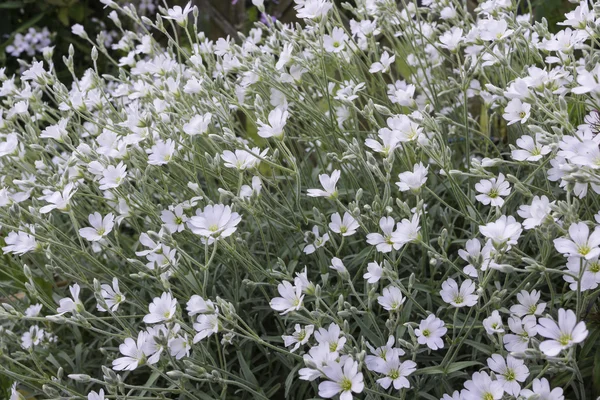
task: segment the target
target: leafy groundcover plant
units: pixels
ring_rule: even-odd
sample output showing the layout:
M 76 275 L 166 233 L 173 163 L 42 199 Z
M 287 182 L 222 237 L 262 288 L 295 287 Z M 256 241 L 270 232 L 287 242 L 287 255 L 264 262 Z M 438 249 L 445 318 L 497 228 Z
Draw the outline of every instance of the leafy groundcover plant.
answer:
M 296 12 L 303 25 L 257 24 L 248 35 L 209 42 L 196 28 L 196 7 L 161 8 L 155 20 L 139 16 L 134 9 L 103 0 L 117 29 L 126 17 L 140 28 L 134 32 L 121 30 L 117 56 L 77 27 L 76 34 L 90 42 L 92 66 L 68 88 L 57 79 L 49 52 L 17 78 L 1 74 L 0 221 L 2 233 L 0 371 L 6 399 L 305 399 L 309 398 L 372 399 L 590 399 L 600 394 L 599 312 L 600 256 L 600 63 L 600 4 L 577 3 L 554 35 L 545 22 L 536 23 L 512 0 L 488 0 L 469 11 L 464 2 L 445 0 L 406 1 L 362 0 L 338 8 L 328 0 L 296 0 Z M 96 69 L 99 57 L 115 64 L 114 72 Z M 72 71 L 74 50 L 62 59 Z M 162 48 L 154 38 L 167 36 Z

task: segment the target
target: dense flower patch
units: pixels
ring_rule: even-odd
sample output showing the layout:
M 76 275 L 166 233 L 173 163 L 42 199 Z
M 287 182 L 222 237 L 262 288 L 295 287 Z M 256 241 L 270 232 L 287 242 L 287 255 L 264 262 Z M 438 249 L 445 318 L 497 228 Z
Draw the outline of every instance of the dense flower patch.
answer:
M 1 75 L 0 154 L 0 222 L 2 235 L 0 373 L 11 400 L 31 397 L 109 399 L 314 398 L 539 399 L 590 398 L 598 393 L 598 302 L 600 278 L 600 125 L 597 5 L 582 1 L 565 18 L 564 29 L 553 35 L 510 0 L 485 0 L 474 11 L 458 0 L 422 0 L 422 4 L 384 0 L 360 0 L 339 10 L 328 0 L 296 0 L 296 12 L 304 25 L 257 24 L 248 35 L 211 42 L 196 30 L 197 9 L 191 6 L 162 9 L 154 21 L 109 0 L 103 0 L 117 29 L 125 17 L 140 27 L 134 32 L 122 30 L 114 55 L 77 25 L 72 31 L 90 43 L 93 65 L 68 88 L 57 79 L 49 51 L 44 61 L 35 61 L 18 77 Z M 98 71 L 98 58 L 108 58 L 118 72 Z M 154 39 L 159 34 L 168 37 L 166 49 Z M 63 60 L 72 72 L 73 50 Z

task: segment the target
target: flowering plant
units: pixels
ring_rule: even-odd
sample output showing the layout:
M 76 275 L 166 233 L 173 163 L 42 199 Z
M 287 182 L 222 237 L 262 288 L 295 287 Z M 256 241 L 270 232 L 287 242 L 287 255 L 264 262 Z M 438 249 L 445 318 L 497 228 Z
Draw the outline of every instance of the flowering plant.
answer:
M 528 399 L 585 399 L 598 394 L 598 302 L 600 278 L 600 173 L 600 137 L 598 43 L 600 5 L 581 1 L 566 17 L 563 30 L 551 35 L 545 22 L 532 24 L 512 0 L 486 0 L 471 13 L 463 2 L 448 0 L 403 1 L 359 0 L 340 9 L 328 0 L 296 0 L 296 13 L 304 25 L 257 24 L 248 35 L 211 42 L 197 31 L 195 6 L 162 8 L 154 21 L 112 1 L 103 0 L 115 25 L 126 16 L 141 29 L 122 32 L 120 58 L 80 32 L 92 45 L 92 66 L 69 87 L 61 83 L 50 60 L 32 62 L 19 78 L 2 75 L 0 127 L 0 221 L 3 237 L 0 371 L 12 400 L 30 397 L 99 399 L 326 398 Z M 115 64 L 118 74 L 97 69 L 100 56 Z M 63 61 L 73 73 L 73 49 Z M 155 40 L 157 33 L 167 36 L 166 48 Z

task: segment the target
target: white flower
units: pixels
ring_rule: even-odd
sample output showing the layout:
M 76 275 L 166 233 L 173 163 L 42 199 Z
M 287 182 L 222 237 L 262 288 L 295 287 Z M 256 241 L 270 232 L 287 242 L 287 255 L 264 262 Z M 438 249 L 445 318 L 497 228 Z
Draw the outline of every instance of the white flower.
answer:
M 397 224 L 396 230 L 392 233 L 392 237 L 391 239 L 394 244 L 399 245 L 399 248 L 408 243 L 417 241 L 420 238 L 419 233 L 420 229 L 419 222 L 419 214 L 414 214 L 410 220 L 405 218 L 401 222 Z
M 537 335 L 537 321 L 535 316 L 529 315 L 522 319 L 515 317 L 509 317 L 508 322 L 509 328 L 512 333 L 503 335 L 503 340 L 506 350 L 512 352 L 524 352 L 529 346 L 530 338 L 531 338 Z
M 325 233 L 321 238 L 318 226 L 315 225 L 312 230 L 312 232 L 315 238 L 314 242 L 305 246 L 303 250 L 305 254 L 311 254 L 315 252 L 319 248 L 324 246 L 329 239 L 328 233 Z M 308 237 L 308 231 L 306 235 Z M 307 239 L 305 236 L 305 242 Z
M 520 99 L 516 98 L 510 101 L 505 108 L 503 118 L 508 121 L 507 125 L 511 125 L 517 122 L 524 123 L 529 119 L 530 115 L 531 105 L 527 103 L 523 103 Z
M 483 325 L 486 331 L 489 335 L 493 335 L 495 333 L 502 333 L 504 332 L 502 320 L 498 310 L 494 310 L 491 316 L 483 320 Z
M 469 239 L 465 244 L 465 249 L 459 249 L 458 252 L 459 256 L 464 260 L 469 263 L 463 270 L 466 274 L 477 279 L 478 274 L 478 270 L 484 271 L 488 269 L 489 267 L 494 268 L 496 264 L 493 260 L 493 252 L 494 248 L 490 240 L 485 245 L 482 249 L 481 242 L 477 239 Z
M 134 370 L 139 366 L 145 364 L 146 362 L 151 363 L 147 356 L 153 355 L 149 335 L 146 331 L 141 331 L 138 335 L 137 341 L 131 338 L 125 339 L 124 343 L 119 346 L 119 352 L 125 356 L 114 360 L 112 363 L 113 369 L 118 371 L 127 370 Z
M 457 50 L 460 44 L 463 40 L 463 30 L 457 27 L 453 27 L 450 31 L 447 31 L 442 34 L 439 39 L 441 43 L 441 47 L 450 50 L 448 51 L 453 51 Z
M 102 177 L 99 182 L 100 184 L 100 190 L 105 190 L 115 188 L 119 186 L 127 175 L 127 167 L 121 162 L 116 166 L 110 165 L 102 171 Z
M 342 51 L 345 47 L 348 37 L 343 28 L 338 27 L 334 27 L 332 31 L 331 35 L 323 35 L 323 43 L 324 49 L 328 52 L 334 53 L 338 53 Z
M 423 129 L 406 115 L 401 114 L 386 119 L 387 127 L 382 128 L 378 131 L 380 136 L 391 135 L 400 142 L 411 142 L 417 140 L 423 134 Z
M 392 241 L 392 236 L 394 232 L 394 227 L 396 223 L 392 217 L 382 217 L 380 220 L 379 225 L 383 233 L 383 235 L 379 233 L 369 233 L 367 236 L 367 243 L 375 246 L 379 252 L 387 253 L 393 251 L 391 249 L 398 250 L 402 247 L 401 243 Z
M 268 125 L 260 120 L 260 118 L 257 122 L 258 126 L 258 135 L 263 138 L 269 138 L 273 137 L 277 139 L 282 139 L 284 134 L 284 130 L 289 114 L 286 107 L 280 105 L 270 112 L 268 118 Z
M 600 261 L 598 256 L 588 260 L 577 257 L 569 257 L 566 266 L 568 271 L 579 278 L 574 277 L 566 274 L 563 275 L 563 279 L 571 284 L 569 286 L 572 291 L 584 291 L 594 289 L 600 284 Z
M 346 358 L 345 363 L 335 362 L 329 364 L 322 369 L 328 381 L 324 381 L 319 384 L 319 396 L 326 398 L 331 398 L 340 393 L 340 400 L 352 400 L 352 392 L 356 393 L 360 393 L 364 390 L 363 375 L 358 369 L 358 363 L 350 358 Z
M 331 265 L 329 267 L 334 270 L 338 271 L 341 274 L 347 274 L 348 272 L 346 268 L 341 259 L 337 257 L 333 257 L 331 261 Z
M 386 310 L 391 312 L 394 311 L 399 311 L 401 306 L 406 300 L 399 288 L 393 286 L 389 286 L 385 288 L 384 287 L 382 295 L 377 298 L 379 304 Z
M 551 207 L 555 202 L 551 202 L 544 194 L 542 197 L 534 196 L 531 205 L 521 205 L 517 212 L 520 217 L 524 218 L 523 225 L 526 230 L 532 229 L 542 224 L 550 214 L 552 211 Z
M 413 172 L 409 171 L 399 174 L 400 181 L 396 183 L 400 191 L 404 192 L 410 190 L 417 191 L 425 184 L 427 180 L 428 166 L 426 168 L 421 162 L 414 165 Z
M 512 158 L 517 161 L 527 161 L 534 162 L 538 161 L 543 158 L 543 156 L 551 152 L 551 147 L 547 145 L 540 145 L 539 142 L 541 139 L 541 134 L 536 133 L 535 142 L 532 136 L 524 135 L 517 139 L 516 144 L 520 149 L 512 150 Z
M 17 232 L 11 231 L 5 239 L 6 246 L 2 247 L 4 254 L 13 253 L 18 255 L 22 255 L 29 252 L 37 250 L 40 247 L 36 240 L 34 235 L 25 232 L 19 231 Z M 33 230 L 32 233 L 36 233 Z
M 532 383 L 532 390 L 527 389 L 523 389 L 520 394 L 522 396 L 526 399 L 537 400 L 564 400 L 563 392 L 563 388 L 558 388 L 551 389 L 549 382 L 546 378 L 540 378 L 542 379 L 535 378 Z
M 186 223 L 192 232 L 208 239 L 208 244 L 212 244 L 216 239 L 230 236 L 237 230 L 237 226 L 241 221 L 241 216 L 236 212 L 232 212 L 231 207 L 220 204 L 206 206 L 202 211 L 198 209 L 195 216 L 191 217 Z
M 167 139 L 166 141 L 158 140 L 150 149 L 146 150 L 149 155 L 148 160 L 148 164 L 153 165 L 163 165 L 168 163 L 171 159 L 175 152 L 175 142 L 171 139 Z
M 385 362 L 380 372 L 386 375 L 382 378 L 376 380 L 384 389 L 388 389 L 392 384 L 396 390 L 403 388 L 410 388 L 410 383 L 406 377 L 416 371 L 416 363 L 410 360 L 402 362 L 401 363 L 398 357 L 392 357 Z
M 399 80 L 392 84 L 387 84 L 388 89 L 387 93 L 389 98 L 392 103 L 400 105 L 406 107 L 414 107 L 416 103 L 415 102 L 414 98 L 416 87 L 412 84 L 408 84 L 403 80 Z
M 300 380 L 313 381 L 320 377 L 325 377 L 322 373 L 323 368 L 328 365 L 337 361 L 339 354 L 336 352 L 331 352 L 327 346 L 321 345 L 310 348 L 308 354 L 304 354 L 303 358 L 306 365 L 311 367 L 301 368 L 298 372 Z
M 385 128 L 379 130 L 378 135 L 382 143 L 370 138 L 365 139 L 365 145 L 370 148 L 374 151 L 382 154 L 385 158 L 398 147 L 400 146 L 400 138 L 396 131 Z
M 509 395 L 517 397 L 521 390 L 519 382 L 524 382 L 529 375 L 529 370 L 525 365 L 523 360 L 517 359 L 508 354 L 506 360 L 500 354 L 494 354 L 486 360 L 490 369 L 495 372 L 497 381 L 501 383 L 504 390 Z
M 184 334 L 183 336 L 179 335 L 168 340 L 169 353 L 178 360 L 184 357 L 189 357 L 189 356 L 191 350 L 192 342 L 190 342 L 188 335 Z
M 164 18 L 169 19 L 176 21 L 179 25 L 184 26 L 187 22 L 187 17 L 189 13 L 193 10 L 192 3 L 193 2 L 189 2 L 184 9 L 177 5 L 167 10 L 168 15 L 164 16 Z
M 513 216 L 508 216 L 503 215 L 498 220 L 479 227 L 481 233 L 486 237 L 492 240 L 495 246 L 499 246 L 506 243 L 509 246 L 516 244 L 522 232 L 522 227 Z
M 537 304 L 540 298 L 541 294 L 538 290 L 532 290 L 530 293 L 525 290 L 523 290 L 517 294 L 517 299 L 519 304 L 512 305 L 510 309 L 511 313 L 519 317 L 522 317 L 526 315 L 542 315 L 546 307 L 546 303 Z
M 161 220 L 165 225 L 168 230 L 172 233 L 178 232 L 182 232 L 185 228 L 185 224 L 189 218 L 185 214 L 182 205 L 176 205 L 171 212 L 171 210 L 163 210 L 161 213 Z
M 261 159 L 254 155 L 255 154 L 262 158 L 266 155 L 268 149 L 266 149 L 261 153 L 259 148 L 256 147 L 249 150 L 253 153 L 252 155 L 249 151 L 236 149 L 234 153 L 228 150 L 224 151 L 221 156 L 224 162 L 224 166 L 228 168 L 232 168 L 240 170 L 240 171 L 256 167 L 260 163 Z
M 319 180 L 324 190 L 318 189 L 308 189 L 307 196 L 314 197 L 325 197 L 333 199 L 337 197 L 338 193 L 336 186 L 341 174 L 340 170 L 334 170 L 330 176 L 326 174 L 319 174 Z
M 401 348 L 395 347 L 396 340 L 393 335 L 388 337 L 386 344 L 377 348 L 372 347 L 369 342 L 365 343 L 372 355 L 365 356 L 365 363 L 368 370 L 383 373 L 384 368 L 387 361 L 405 355 L 405 352 Z
M 319 19 L 327 15 L 329 11 L 334 5 L 327 0 L 296 0 L 297 6 L 295 7 L 297 11 L 297 18 L 302 19 Z
M 201 340 L 214 334 L 219 331 L 218 312 L 218 308 L 214 314 L 202 314 L 197 317 L 197 322 L 193 324 L 194 329 L 198 332 L 193 339 L 193 343 L 195 344 Z
M 103 219 L 102 215 L 98 212 L 89 215 L 88 218 L 91 227 L 81 228 L 79 231 L 80 236 L 89 241 L 100 241 L 111 232 L 114 226 L 114 215 L 111 213 L 107 214 Z
M 83 26 L 80 24 L 74 24 L 72 27 L 72 33 L 77 36 L 84 38 L 87 36 Z
M 25 310 L 24 315 L 28 317 L 35 317 L 39 315 L 43 307 L 42 304 L 34 304 L 32 305 L 31 305 Z
M 36 346 L 40 344 L 44 338 L 45 331 L 38 326 L 34 325 L 29 328 L 29 330 L 23 333 L 21 337 L 21 347 L 26 350 L 32 349 Z
M 317 332 L 313 333 L 315 338 L 319 344 L 327 347 L 330 352 L 337 352 L 343 349 L 346 342 L 346 338 L 342 336 L 340 338 L 341 329 L 337 324 L 333 323 L 328 326 L 328 329 L 323 328 L 319 328 Z
M 69 312 L 73 313 L 78 312 L 82 312 L 84 309 L 83 303 L 79 300 L 80 290 L 80 286 L 76 283 L 68 288 L 72 298 L 64 298 L 59 301 L 59 306 L 57 309 L 58 315 L 62 315 Z
M 192 295 L 190 299 L 186 304 L 186 309 L 191 317 L 192 316 L 198 314 L 202 314 L 213 313 L 215 310 L 215 306 L 211 300 L 204 300 L 201 296 L 197 295 Z
M 501 207 L 504 203 L 503 197 L 508 196 L 511 191 L 510 184 L 505 179 L 505 177 L 501 172 L 497 178 L 492 178 L 488 180 L 486 179 L 482 180 L 475 185 L 475 189 L 481 194 L 477 195 L 476 199 L 485 205 L 489 205 L 497 207 Z
M 188 123 L 183 124 L 183 132 L 189 135 L 192 136 L 203 134 L 207 132 L 210 123 L 212 118 L 212 113 L 207 113 L 202 115 L 196 115 L 191 118 Z
M 300 309 L 304 296 L 302 293 L 302 288 L 299 286 L 293 286 L 290 282 L 284 281 L 278 285 L 278 291 L 281 297 L 273 298 L 270 302 L 271 308 L 280 312 L 282 316 L 291 311 L 296 311 Z
M 112 282 L 112 287 L 107 284 L 101 284 L 101 295 L 106 303 L 108 307 L 112 312 L 116 312 L 120 304 L 124 302 L 127 298 L 120 292 L 118 280 L 115 276 Z M 98 311 L 104 312 L 108 311 L 98 303 L 97 306 Z
M 378 282 L 381 278 L 383 274 L 383 269 L 379 263 L 375 262 L 368 263 L 367 270 L 367 271 L 363 276 L 363 278 L 367 280 L 368 283 L 374 283 Z
M 442 283 L 442 289 L 440 292 L 441 297 L 445 302 L 457 307 L 461 307 L 466 306 L 470 307 L 476 304 L 478 300 L 478 296 L 474 294 L 475 288 L 475 284 L 469 279 L 465 280 L 461 285 L 460 290 L 457 283 L 454 279 L 450 278 Z
M 262 182 L 259 176 L 253 176 L 252 178 L 252 182 L 251 186 L 247 185 L 243 185 L 240 189 L 240 198 L 244 199 L 248 199 L 251 198 L 253 194 L 259 195 L 262 189 Z
M 466 381 L 464 385 L 465 389 L 461 394 L 464 400 L 498 400 L 502 399 L 504 392 L 502 384 L 496 380 L 492 380 L 490 376 L 485 372 L 475 372 L 472 376 L 471 380 Z
M 103 389 L 100 389 L 99 392 L 91 391 L 92 392 L 88 393 L 87 398 L 89 400 L 105 400 L 104 391 Z
M 585 322 L 581 321 L 577 324 L 577 318 L 575 314 L 572 310 L 566 310 L 561 308 L 558 312 L 558 324 L 551 319 L 547 318 L 539 318 L 537 330 L 539 335 L 549 339 L 542 342 L 539 347 L 542 352 L 548 356 L 556 356 L 563 350 L 569 348 L 578 343 L 580 343 L 587 337 L 588 333 Z
M 70 207 L 70 200 L 76 191 L 74 191 L 74 183 L 68 183 L 62 191 L 55 191 L 48 194 L 44 196 L 40 197 L 40 200 L 44 200 L 50 204 L 40 208 L 40 213 L 44 214 L 56 209 L 60 211 L 67 211 Z
M 395 55 L 390 56 L 388 52 L 384 50 L 384 52 L 381 56 L 380 61 L 372 64 L 369 70 L 372 74 L 380 72 L 385 73 L 389 71 L 390 67 L 395 61 Z
M 299 324 L 295 324 L 294 331 L 293 335 L 281 335 L 284 341 L 284 345 L 287 347 L 294 346 L 289 352 L 294 352 L 299 349 L 300 346 L 306 344 L 312 335 L 314 331 L 314 325 L 307 325 L 303 327 Z
M 589 260 L 589 259 L 600 256 L 600 228 L 596 228 L 592 234 L 590 235 L 588 226 L 583 222 L 571 224 L 569 228 L 569 235 L 570 239 L 562 238 L 558 238 L 554 240 L 554 245 L 557 251 L 567 256 L 574 257 L 581 257 Z
M 415 335 L 417 336 L 419 344 L 426 344 L 431 350 L 437 350 L 444 347 L 444 342 L 441 338 L 446 334 L 447 330 L 444 322 L 433 314 L 430 314 L 427 318 L 421 321 L 418 329 L 415 329 Z
M 161 297 L 155 297 L 152 302 L 149 306 L 149 314 L 144 315 L 143 321 L 148 324 L 151 324 L 160 322 L 169 321 L 175 316 L 177 305 L 177 301 L 171 294 L 167 292 L 163 292 Z
M 58 124 L 50 126 L 43 130 L 40 135 L 41 138 L 50 138 L 55 140 L 61 142 L 68 136 L 68 132 L 66 129 L 67 123 L 68 125 L 69 119 L 67 118 L 63 118 L 58 121 Z
M 334 213 L 331 217 L 331 222 L 329 225 L 329 227 L 333 232 L 341 234 L 343 236 L 350 236 L 354 234 L 358 228 L 359 224 L 353 216 L 346 211 L 342 219 L 339 213 Z

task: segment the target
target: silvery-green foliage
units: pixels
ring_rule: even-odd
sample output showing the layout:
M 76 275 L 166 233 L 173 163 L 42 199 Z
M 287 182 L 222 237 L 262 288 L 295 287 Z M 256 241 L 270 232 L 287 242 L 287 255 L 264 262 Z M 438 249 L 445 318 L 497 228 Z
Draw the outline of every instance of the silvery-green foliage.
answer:
M 330 0 L 295 0 L 300 25 L 258 24 L 245 36 L 208 41 L 196 28 L 197 8 L 163 8 L 153 21 L 107 0 L 116 27 L 127 17 L 140 28 L 125 32 L 109 50 L 78 28 L 76 33 L 90 42 L 93 65 L 67 87 L 57 77 L 50 52 L 45 60 L 33 62 L 20 77 L 1 75 L 0 154 L 0 223 L 2 232 L 0 374 L 10 397 L 114 399 L 305 398 L 356 398 L 498 399 L 502 398 L 585 399 L 598 394 L 597 369 L 600 220 L 600 136 L 597 4 L 581 1 L 554 35 L 510 0 L 489 0 L 468 11 L 465 2 L 442 0 L 406 1 L 360 0 L 337 9 Z M 115 65 L 112 71 L 98 71 L 95 61 L 103 56 Z M 73 49 L 61 58 L 70 70 L 77 53 Z

